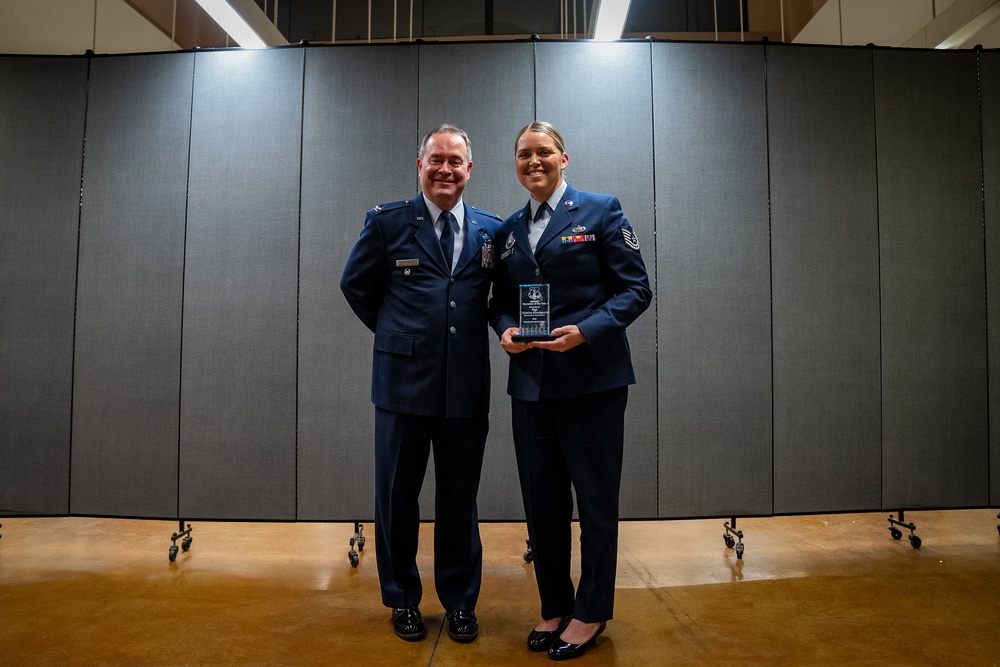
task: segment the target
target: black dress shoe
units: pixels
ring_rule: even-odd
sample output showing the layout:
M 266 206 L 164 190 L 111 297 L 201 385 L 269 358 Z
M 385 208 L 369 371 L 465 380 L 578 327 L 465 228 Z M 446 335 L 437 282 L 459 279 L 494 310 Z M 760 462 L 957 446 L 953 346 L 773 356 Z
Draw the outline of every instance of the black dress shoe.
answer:
M 448 624 L 448 635 L 455 641 L 461 643 L 472 643 L 478 636 L 478 623 L 475 613 L 471 611 L 458 611 L 449 612 L 447 616 Z
M 392 614 L 392 622 L 394 631 L 397 636 L 406 641 L 421 641 L 426 635 L 426 629 L 418 608 L 414 607 L 407 608 L 394 608 Z
M 560 620 L 559 626 L 554 630 L 550 631 L 541 631 L 533 630 L 528 634 L 527 645 L 529 650 L 533 652 L 538 652 L 547 651 L 550 646 L 559 636 L 566 627 L 571 619 L 571 617 L 565 617 Z
M 592 637 L 582 644 L 571 644 L 560 639 L 555 641 L 548 649 L 548 655 L 550 659 L 557 660 L 567 660 L 579 657 L 585 654 L 588 649 L 592 647 L 596 639 L 606 629 L 606 622 L 602 622 Z

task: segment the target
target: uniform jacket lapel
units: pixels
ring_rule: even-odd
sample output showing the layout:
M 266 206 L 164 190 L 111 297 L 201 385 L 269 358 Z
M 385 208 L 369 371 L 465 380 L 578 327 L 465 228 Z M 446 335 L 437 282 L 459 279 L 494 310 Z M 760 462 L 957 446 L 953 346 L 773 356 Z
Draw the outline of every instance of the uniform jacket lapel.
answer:
M 461 272 L 478 253 L 484 242 L 483 234 L 485 230 L 480 221 L 477 212 L 467 204 L 463 202 L 464 210 L 464 242 L 463 249 L 455 266 L 454 273 L 457 274 Z
M 413 204 L 411 208 L 411 223 L 414 228 L 414 238 L 427 254 L 440 269 L 450 274 L 450 268 L 446 267 L 439 240 L 434 229 L 434 221 L 430 219 L 422 193 L 418 193 L 416 197 L 412 200 Z
M 528 237 L 528 225 L 531 218 L 530 201 L 519 214 L 513 227 L 513 233 L 516 249 L 530 257 L 531 261 L 537 264 L 535 257 L 531 249 Z
M 538 255 L 545 251 L 546 246 L 556 238 L 562 235 L 562 232 L 572 224 L 575 213 L 579 206 L 577 201 L 576 190 L 568 184 L 561 201 L 557 204 L 546 227 L 536 246 L 535 254 Z

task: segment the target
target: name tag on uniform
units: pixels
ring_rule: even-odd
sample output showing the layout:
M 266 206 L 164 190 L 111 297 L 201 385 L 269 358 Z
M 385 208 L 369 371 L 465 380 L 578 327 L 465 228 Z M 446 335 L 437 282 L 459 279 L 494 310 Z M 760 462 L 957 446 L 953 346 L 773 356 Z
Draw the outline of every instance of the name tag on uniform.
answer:
M 413 258 L 415 259 L 402 259 L 396 260 L 395 267 L 413 267 L 419 265 L 419 259 Z

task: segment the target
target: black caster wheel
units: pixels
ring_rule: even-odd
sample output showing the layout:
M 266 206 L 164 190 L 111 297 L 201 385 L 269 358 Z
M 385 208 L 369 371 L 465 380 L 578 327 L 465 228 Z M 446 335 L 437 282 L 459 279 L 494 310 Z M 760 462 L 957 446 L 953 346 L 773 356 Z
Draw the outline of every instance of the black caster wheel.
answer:
M 744 547 L 743 543 L 738 543 L 735 547 L 736 554 L 738 559 L 742 559 L 743 557 Z
M 895 527 L 890 527 L 889 530 L 893 540 L 900 540 L 902 537 L 902 532 Z
M 919 536 L 910 534 L 908 537 L 912 547 L 916 549 L 921 547 L 921 540 Z
M 360 536 L 357 541 L 358 551 L 363 551 L 364 549 L 365 544 L 365 540 L 364 536 Z
M 359 557 L 357 551 L 351 550 L 348 554 L 349 559 L 352 567 L 357 568 L 359 564 Z
M 190 550 L 193 540 L 193 538 L 189 536 L 182 541 L 182 549 L 185 553 Z
M 526 540 L 527 548 L 523 554 L 523 558 L 524 562 L 529 563 L 533 562 L 533 554 L 532 549 L 530 544 L 530 540 Z
M 725 543 L 728 548 L 733 548 L 735 544 L 735 540 L 732 536 L 728 534 L 724 534 L 723 538 Z
M 177 545 L 172 545 L 169 549 L 168 557 L 170 562 L 175 562 L 177 557 L 178 549 Z

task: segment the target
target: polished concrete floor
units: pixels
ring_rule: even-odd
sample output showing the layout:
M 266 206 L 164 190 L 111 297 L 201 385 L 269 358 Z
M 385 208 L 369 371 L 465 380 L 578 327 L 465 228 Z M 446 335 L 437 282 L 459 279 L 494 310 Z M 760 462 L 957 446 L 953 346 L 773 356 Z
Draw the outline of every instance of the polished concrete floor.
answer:
M 388 610 L 380 606 L 372 531 L 356 569 L 346 557 L 352 524 L 301 524 L 195 523 L 191 548 L 170 562 L 167 555 L 176 522 L 73 518 L 5 518 L 0 535 L 0 665 L 513 665 L 552 664 L 545 655 L 528 653 L 523 642 L 536 621 L 537 601 L 531 565 L 523 562 L 524 528 L 522 524 L 484 524 L 485 578 L 478 614 L 482 632 L 475 644 L 459 645 L 448 638 L 430 577 L 431 524 L 423 525 L 420 561 L 425 583 L 424 615 L 429 630 L 426 641 L 408 644 L 392 635 Z M 723 543 L 723 520 L 622 522 L 616 615 L 592 651 L 574 663 L 602 665 L 1000 665 L 1000 539 L 996 510 L 907 512 L 922 540 L 921 549 L 891 538 L 884 513 L 739 519 L 746 549 L 742 560 Z

